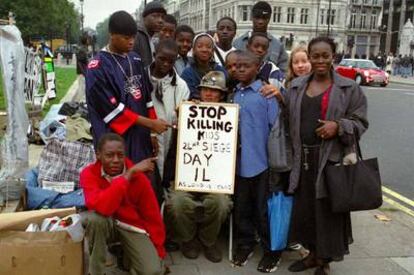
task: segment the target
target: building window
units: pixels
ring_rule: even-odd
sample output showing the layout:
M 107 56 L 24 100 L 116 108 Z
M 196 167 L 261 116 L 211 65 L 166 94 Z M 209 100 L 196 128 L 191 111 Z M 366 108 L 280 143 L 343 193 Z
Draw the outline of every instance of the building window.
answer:
M 374 0 L 372 1 L 373 5 L 376 5 L 374 6 L 378 5 L 378 0 Z
M 377 19 L 376 10 L 372 10 L 370 21 L 370 29 L 376 29 L 377 25 Z
M 280 7 L 274 7 L 273 10 L 273 22 L 278 23 L 282 22 L 281 21 L 281 12 L 282 8 Z
M 306 24 L 308 23 L 308 19 L 309 9 L 307 8 L 302 8 L 301 11 L 300 24 Z
M 353 11 L 351 15 L 350 27 L 352 28 L 356 28 L 356 21 L 357 15 L 355 11 Z
M 321 9 L 320 12 L 320 23 L 322 26 L 325 22 L 325 9 Z
M 361 14 L 360 21 L 360 27 L 361 29 L 365 29 L 366 27 L 366 11 L 364 10 L 363 9 Z
M 354 4 L 358 4 L 359 0 L 352 0 L 353 5 Z
M 287 23 L 294 23 L 295 19 L 295 8 L 291 7 L 288 7 L 287 12 Z
M 326 23 L 332 25 L 334 25 L 335 21 L 336 10 L 332 9 L 331 8 L 330 13 L 329 15 L 329 11 L 328 9 L 327 19 Z
M 244 5 L 245 6 L 241 6 L 242 14 L 242 21 L 244 22 L 249 21 L 249 10 L 248 6 Z

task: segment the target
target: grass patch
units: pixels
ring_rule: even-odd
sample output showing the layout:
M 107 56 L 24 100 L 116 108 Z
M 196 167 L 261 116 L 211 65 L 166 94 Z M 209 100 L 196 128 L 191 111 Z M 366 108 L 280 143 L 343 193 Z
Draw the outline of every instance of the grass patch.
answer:
M 68 91 L 70 87 L 77 78 L 76 68 L 61 68 L 55 67 L 56 81 L 56 92 L 57 90 L 56 98 L 47 102 L 43 110 L 43 116 L 50 110 L 51 105 L 59 103 L 61 99 L 65 96 Z M 0 76 L 0 110 L 6 110 L 6 104 L 4 96 L 3 85 L 3 80 Z M 43 90 L 43 86 L 39 89 Z M 1 70 L 0 73 L 1 76 Z

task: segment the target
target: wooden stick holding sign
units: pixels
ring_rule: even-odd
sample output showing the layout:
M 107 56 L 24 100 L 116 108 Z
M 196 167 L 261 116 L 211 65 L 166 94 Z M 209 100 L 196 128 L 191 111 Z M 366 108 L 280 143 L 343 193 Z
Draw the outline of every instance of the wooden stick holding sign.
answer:
M 212 193 L 219 193 L 234 194 L 235 171 L 237 148 L 238 116 L 239 108 L 237 104 L 215 103 L 203 103 L 183 102 L 180 107 L 179 113 L 175 189 L 185 191 Z

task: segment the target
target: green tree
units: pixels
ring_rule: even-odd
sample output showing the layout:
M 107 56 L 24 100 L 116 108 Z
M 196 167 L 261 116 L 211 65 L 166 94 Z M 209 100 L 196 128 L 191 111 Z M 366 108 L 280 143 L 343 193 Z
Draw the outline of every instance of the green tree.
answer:
M 27 42 L 32 38 L 40 38 L 42 37 L 47 39 L 56 38 L 65 38 L 69 35 L 69 42 L 72 43 L 77 42 L 80 32 L 80 16 L 75 8 L 74 4 L 66 0 L 0 0 L 0 18 L 7 18 L 9 10 L 14 13 L 17 27 L 20 29 L 24 41 Z
M 97 32 L 96 39 L 96 40 L 98 48 L 101 48 L 108 44 L 109 38 L 108 27 L 109 17 L 103 21 L 97 24 L 96 29 L 96 34 Z

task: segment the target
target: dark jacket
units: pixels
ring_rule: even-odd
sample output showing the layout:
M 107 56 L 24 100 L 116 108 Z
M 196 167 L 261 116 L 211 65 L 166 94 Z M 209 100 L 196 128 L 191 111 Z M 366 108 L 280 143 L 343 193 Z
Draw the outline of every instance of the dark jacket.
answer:
M 135 51 L 141 58 L 144 65 L 144 67 L 148 67 L 153 61 L 154 52 L 155 52 L 154 46 L 151 41 L 151 38 L 146 29 L 142 26 L 138 26 L 138 31 L 135 39 L 133 51 Z
M 368 129 L 367 110 L 367 101 L 365 96 L 359 85 L 352 80 L 343 77 L 332 71 L 333 79 L 333 86 L 329 98 L 326 120 L 337 121 L 339 124 L 338 137 L 322 141 L 320 152 L 319 168 L 316 183 L 316 199 L 327 197 L 327 190 L 324 183 L 323 170 L 328 161 L 336 162 L 340 162 L 344 156 L 344 151 L 347 147 L 352 145 L 354 140 L 354 132 L 359 137 Z M 289 126 L 293 149 L 293 166 L 290 176 L 289 193 L 293 193 L 298 186 L 300 177 L 301 165 L 302 165 L 301 158 L 302 146 L 300 133 L 301 107 L 302 99 L 312 75 L 310 74 L 293 80 L 286 96 L 286 102 L 289 109 Z
M 202 74 L 197 70 L 196 65 L 194 60 L 192 60 L 189 66 L 185 68 L 181 75 L 181 77 L 187 84 L 189 88 L 190 92 L 190 99 L 200 99 L 200 92 L 198 88 L 199 85 L 204 74 Z M 227 71 L 221 66 L 214 62 L 212 62 L 211 67 L 211 71 L 221 71 L 225 74 L 226 80 L 227 78 Z

